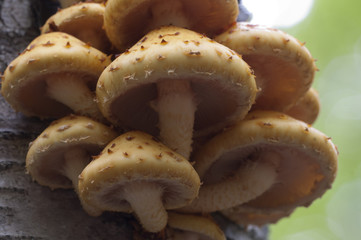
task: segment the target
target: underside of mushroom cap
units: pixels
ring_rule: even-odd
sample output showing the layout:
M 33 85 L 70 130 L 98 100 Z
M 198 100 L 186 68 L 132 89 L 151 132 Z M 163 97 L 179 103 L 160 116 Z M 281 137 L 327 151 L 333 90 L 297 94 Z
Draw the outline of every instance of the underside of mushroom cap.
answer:
M 106 5 L 105 16 L 105 29 L 110 40 L 121 52 L 134 44 L 145 35 L 148 31 L 152 30 L 151 25 L 155 28 L 167 25 L 172 25 L 187 28 L 211 37 L 222 32 L 229 27 L 236 21 L 238 14 L 238 4 L 236 0 L 181 0 L 143 0 L 139 1 L 123 0 L 108 0 Z M 171 18 L 175 18 L 180 15 L 187 22 L 186 26 L 178 22 L 178 19 L 166 19 L 170 11 Z M 171 10 L 177 4 L 176 10 Z M 154 22 L 159 22 L 160 25 L 157 26 Z M 159 6 L 163 10 L 157 10 Z M 165 9 L 169 6 L 170 9 Z
M 70 108 L 50 98 L 46 95 L 47 81 L 56 77 L 66 79 L 69 77 L 78 79 L 84 82 L 89 89 L 94 91 L 99 76 L 106 66 L 110 63 L 110 59 L 103 53 L 91 47 L 83 42 L 68 34 L 56 32 L 41 35 L 32 41 L 26 49 L 15 59 L 8 66 L 4 73 L 4 79 L 2 83 L 1 93 L 11 106 L 17 111 L 29 116 L 48 117 L 63 117 L 73 112 Z
M 158 113 L 151 107 L 151 102 L 157 99 L 157 93 L 156 82 L 163 81 L 185 80 L 190 82 L 197 107 L 195 114 L 194 127 L 195 134 L 202 135 L 217 131 L 244 117 L 250 109 L 256 94 L 256 87 L 254 78 L 248 66 L 238 54 L 226 47 L 198 33 L 178 27 L 163 27 L 149 33 L 135 45 L 112 62 L 103 72 L 99 79 L 96 91 L 100 108 L 104 116 L 116 126 L 144 131 L 158 137 Z
M 209 182 L 215 181 L 229 175 L 245 161 L 255 161 L 261 153 L 264 157 L 268 153 L 276 154 L 279 159 L 277 170 L 278 175 L 275 183 L 268 190 L 258 197 L 244 204 L 246 206 L 266 210 L 275 209 L 288 211 L 298 206 L 307 206 L 315 199 L 321 197 L 326 190 L 330 188 L 335 178 L 337 170 L 337 149 L 329 137 L 301 121 L 296 120 L 282 113 L 270 111 L 255 111 L 248 114 L 246 118 L 212 139 L 201 148 L 194 156 L 195 168 L 205 185 Z
M 83 201 L 104 211 L 109 211 L 132 212 L 131 206 L 125 199 L 123 188 L 132 183 L 153 183 L 159 186 L 163 192 L 162 201 L 164 205 L 165 209 L 174 209 L 185 205 L 190 202 L 197 196 L 200 184 L 199 177 L 190 163 L 180 155 L 174 152 L 150 135 L 137 131 L 132 131 L 121 135 L 108 144 L 104 149 L 101 154 L 84 169 L 79 180 L 79 191 Z M 149 201 L 149 199 L 139 199 L 139 201 Z
M 42 185 L 48 186 L 53 189 L 58 188 L 73 188 L 72 181 L 63 175 L 64 158 L 64 152 L 76 149 L 83 149 L 89 154 L 89 163 L 91 160 L 91 156 L 96 155 L 105 147 L 107 143 L 114 139 L 117 135 L 117 133 L 109 127 L 86 117 L 72 115 L 70 116 L 64 117 L 51 123 L 30 145 L 26 158 L 26 167 L 27 171 L 35 181 Z
M 292 36 L 282 31 L 262 26 L 240 22 L 235 25 L 225 32 L 215 37 L 215 40 L 241 54 L 243 58 L 252 68 L 256 77 L 257 86 L 260 90 L 256 99 L 253 109 L 265 110 L 282 111 L 286 110 L 295 104 L 309 89 L 313 81 L 316 68 L 314 59 L 304 44 Z
M 89 2 L 79 3 L 66 8 L 60 10 L 50 17 L 47 20 L 41 29 L 41 34 L 52 32 L 64 32 L 76 37 L 79 39 L 104 52 L 109 52 L 111 44 L 110 43 L 103 28 L 104 23 L 103 23 L 105 7 L 104 4 Z

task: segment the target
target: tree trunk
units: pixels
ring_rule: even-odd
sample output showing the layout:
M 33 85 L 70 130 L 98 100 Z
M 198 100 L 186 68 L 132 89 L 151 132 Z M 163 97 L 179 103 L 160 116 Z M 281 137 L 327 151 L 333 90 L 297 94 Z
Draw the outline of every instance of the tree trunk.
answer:
M 120 213 L 105 213 L 99 217 L 90 217 L 84 212 L 74 191 L 70 190 L 51 190 L 32 181 L 30 176 L 25 172 L 25 158 L 29 143 L 48 126 L 49 121 L 43 121 L 33 118 L 28 118 L 19 113 L 14 112 L 0 95 L 0 239 L 75 239 L 79 240 L 100 239 L 132 239 L 132 234 L 135 228 L 136 222 L 132 216 Z M 49 0 L 0 0 L 0 71 L 3 72 L 8 64 L 39 34 L 39 27 L 44 23 L 45 19 L 56 11 L 57 7 L 56 3 Z M 267 238 L 267 228 L 243 228 L 231 223 L 225 219 L 218 217 L 218 222 L 225 231 L 229 239 L 238 239 L 242 240 Z

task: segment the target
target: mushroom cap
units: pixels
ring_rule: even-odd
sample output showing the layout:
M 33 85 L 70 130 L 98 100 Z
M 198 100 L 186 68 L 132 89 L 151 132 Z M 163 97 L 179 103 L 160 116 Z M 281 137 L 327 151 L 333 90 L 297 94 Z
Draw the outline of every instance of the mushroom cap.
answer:
M 103 23 L 105 7 L 104 4 L 90 2 L 80 3 L 71 6 L 64 9 L 60 10 L 50 17 L 47 20 L 41 29 L 41 34 L 52 32 L 64 32 L 76 37 L 77 38 L 104 52 L 109 52 L 111 44 L 103 28 Z
M 79 196 L 84 202 L 101 210 L 128 212 L 132 212 L 131 206 L 123 197 L 122 187 L 132 182 L 149 182 L 157 184 L 163 188 L 163 203 L 165 209 L 174 209 L 185 205 L 190 202 L 197 196 L 200 184 L 199 178 L 196 172 L 190 163 L 180 155 L 174 152 L 150 135 L 139 131 L 131 131 L 121 135 L 108 144 L 97 158 L 88 165 L 83 171 L 79 179 Z
M 282 112 L 295 104 L 308 90 L 313 82 L 316 69 L 315 62 L 307 48 L 298 40 L 292 36 L 280 30 L 269 28 L 263 26 L 244 23 L 238 23 L 225 32 L 215 37 L 215 40 L 241 54 L 243 58 L 252 68 L 256 77 L 256 81 L 257 85 L 260 89 L 253 109 L 278 111 Z
M 294 209 L 291 209 L 287 211 L 282 211 L 276 210 L 264 212 L 264 211 L 257 209 L 253 209 L 242 206 L 238 206 L 220 211 L 222 215 L 226 216 L 227 218 L 236 223 L 242 225 L 254 225 L 261 226 L 267 224 L 274 224 L 278 222 L 278 221 L 291 215 Z
M 78 77 L 79 81 L 83 81 L 90 89 L 94 90 L 99 76 L 106 66 L 110 64 L 110 59 L 103 53 L 68 34 L 59 32 L 54 32 L 41 35 L 32 41 L 26 49 L 15 59 L 9 64 L 4 73 L 2 84 L 1 92 L 7 102 L 17 111 L 29 116 L 48 117 L 63 117 L 73 112 L 70 108 L 48 97 L 45 93 L 47 79 L 51 79 L 55 76 L 60 76 L 66 78 L 68 74 Z
M 106 6 L 104 20 L 106 33 L 111 41 L 119 50 L 123 51 L 131 46 L 140 39 L 150 30 L 149 27 L 153 21 L 163 17 L 152 13 L 152 9 L 155 4 L 162 5 L 168 0 L 141 0 L 137 1 L 125 0 L 108 0 Z M 222 32 L 229 27 L 236 21 L 238 14 L 238 2 L 235 0 L 184 0 L 180 1 L 176 1 L 181 5 L 181 11 L 173 14 L 182 14 L 190 22 L 190 26 L 178 26 L 185 27 L 194 31 L 205 34 L 211 37 Z M 178 25 L 176 23 L 165 20 L 164 25 Z
M 319 114 L 320 110 L 320 101 L 318 93 L 314 88 L 310 88 L 302 98 L 293 106 L 284 112 L 286 113 L 286 114 L 292 117 L 305 122 L 309 124 L 313 124 L 316 120 Z
M 198 239 L 217 240 L 225 240 L 226 238 L 223 232 L 211 217 L 207 217 L 193 214 L 185 214 L 169 211 L 168 214 L 168 230 L 171 234 L 170 239 L 172 239 L 172 231 L 174 235 L 178 235 L 177 231 L 188 232 L 199 235 Z M 181 239 L 180 237 L 176 239 Z
M 288 211 L 298 206 L 307 206 L 315 199 L 322 196 L 326 190 L 330 188 L 336 176 L 337 168 L 337 148 L 325 134 L 301 121 L 292 118 L 282 113 L 271 111 L 259 111 L 249 112 L 245 119 L 214 137 L 195 153 L 193 160 L 196 162 L 194 166 L 204 184 L 211 181 L 215 181 L 231 174 L 239 166 L 250 161 L 257 161 L 257 157 L 261 154 L 273 153 L 278 155 L 277 169 L 278 175 L 275 183 L 265 193 L 242 205 L 265 211 L 273 210 Z
M 117 137 L 117 133 L 109 127 L 86 117 L 71 115 L 52 122 L 30 145 L 26 158 L 26 168 L 34 180 L 40 184 L 46 186 L 48 186 L 53 189 L 58 188 L 73 188 L 72 181 L 63 175 L 64 158 L 64 153 L 72 149 L 80 148 L 86 150 L 89 154 L 89 163 L 91 160 L 91 156 L 98 155 L 108 142 Z
M 254 78 L 248 66 L 238 54 L 226 47 L 198 33 L 178 27 L 161 27 L 149 33 L 135 45 L 112 62 L 101 75 L 98 82 L 96 92 L 100 109 L 104 116 L 116 126 L 144 131 L 154 136 L 158 136 L 158 114 L 149 104 L 157 98 L 156 82 L 166 80 L 185 80 L 189 81 L 197 103 L 194 126 L 195 134 L 202 135 L 217 131 L 244 117 L 251 107 L 257 91 Z

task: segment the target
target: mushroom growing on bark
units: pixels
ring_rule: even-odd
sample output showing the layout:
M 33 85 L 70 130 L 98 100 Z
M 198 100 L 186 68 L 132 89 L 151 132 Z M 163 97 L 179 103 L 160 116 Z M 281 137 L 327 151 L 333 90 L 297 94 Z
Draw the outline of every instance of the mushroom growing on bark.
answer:
M 303 122 L 292 118 L 282 113 L 270 111 L 255 111 L 248 114 L 245 119 L 216 136 L 209 141 L 194 154 L 195 168 L 203 183 L 199 193 L 199 197 L 182 210 L 192 212 L 202 211 L 203 202 L 209 205 L 214 205 L 231 194 L 223 195 L 215 190 L 216 194 L 203 194 L 203 190 L 208 193 L 208 189 L 234 179 L 243 178 L 239 174 L 240 169 L 251 174 L 245 180 L 250 182 L 252 177 L 255 183 L 242 190 L 250 192 L 254 197 L 242 205 L 250 208 L 260 209 L 264 212 L 277 210 L 287 212 L 298 206 L 307 206 L 314 200 L 322 195 L 332 184 L 336 175 L 337 167 L 337 149 L 330 139 L 322 133 Z M 266 167 L 265 172 L 258 172 L 255 168 Z M 269 186 L 268 188 L 257 188 L 262 183 Z M 234 198 L 245 197 L 233 195 L 229 199 L 235 202 Z M 224 184 L 224 191 L 228 190 Z M 219 187 L 217 191 L 223 191 Z M 242 204 L 236 204 L 234 207 Z
M 292 36 L 282 31 L 261 26 L 240 22 L 230 28 L 230 29 L 214 38 L 215 40 L 241 54 L 243 58 L 252 68 L 256 77 L 257 86 L 260 90 L 258 93 L 255 104 L 252 108 L 262 110 L 271 110 L 283 112 L 294 105 L 309 89 L 313 81 L 314 76 L 316 69 L 315 62 L 307 48 L 298 40 Z
M 91 156 L 98 155 L 105 146 L 112 140 L 118 136 L 116 132 L 109 127 L 86 117 L 70 115 L 55 121 L 40 134 L 31 144 L 26 157 L 26 169 L 33 179 L 41 185 L 47 186 L 52 189 L 61 188 L 67 189 L 72 187 L 78 194 L 78 177 L 86 165 L 92 160 Z M 83 203 L 83 207 L 88 209 L 89 212 L 93 210 Z
M 64 32 L 76 37 L 84 42 L 89 43 L 93 47 L 103 52 L 109 52 L 111 47 L 111 43 L 107 37 L 103 27 L 104 12 L 105 8 L 104 4 L 88 2 L 84 2 L 86 3 L 81 3 L 68 7 L 64 9 L 60 10 L 49 18 L 47 20 L 41 29 L 41 34 L 52 32 Z
M 110 142 L 100 155 L 85 168 L 81 174 L 79 181 L 79 186 L 80 198 L 87 204 L 99 209 L 99 214 L 103 211 L 116 211 L 130 213 L 134 213 L 146 231 L 153 232 L 159 232 L 167 225 L 167 213 L 166 209 L 174 209 L 187 205 L 197 196 L 200 185 L 200 181 L 198 175 L 190 163 L 184 158 L 167 147 L 150 135 L 139 131 L 132 131 L 123 134 Z
M 162 142 L 188 159 L 190 154 L 193 134 L 203 135 L 218 131 L 227 126 L 241 119 L 246 115 L 254 101 L 256 93 L 256 83 L 248 65 L 232 50 L 198 33 L 178 27 L 163 27 L 149 33 L 135 45 L 112 62 L 101 75 L 98 82 L 96 92 L 100 109 L 105 117 L 115 125 L 127 128 L 140 130 L 155 136 L 159 136 Z
M 53 117 L 62 117 L 72 113 L 88 116 L 99 120 L 104 119 L 99 110 L 95 100 L 95 87 L 99 76 L 106 66 L 110 64 L 110 60 L 105 54 L 70 35 L 65 33 L 54 32 L 41 35 L 31 42 L 27 48 L 15 59 L 9 64 L 4 73 L 3 78 L 1 92 L 5 99 L 16 110 L 28 116 L 37 116 L 42 118 Z
M 134 44 L 146 34 L 150 31 L 159 27 L 171 25 L 186 28 L 204 34 L 211 37 L 222 32 L 236 22 L 237 17 L 239 12 L 237 0 L 196 0 L 141 0 L 137 1 L 121 0 L 108 0 L 106 6 L 104 18 L 104 26 L 107 34 L 112 43 L 122 52 Z

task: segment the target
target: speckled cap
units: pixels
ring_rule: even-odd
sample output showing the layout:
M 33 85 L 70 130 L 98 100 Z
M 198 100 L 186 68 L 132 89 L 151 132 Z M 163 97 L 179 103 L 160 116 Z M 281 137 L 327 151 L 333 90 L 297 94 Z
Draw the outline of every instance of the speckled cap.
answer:
M 92 156 L 99 154 L 110 141 L 117 137 L 117 133 L 109 127 L 103 124 L 86 117 L 71 115 L 62 118 L 51 123 L 30 145 L 26 158 L 26 167 L 27 171 L 35 181 L 42 185 L 48 186 L 53 189 L 58 188 L 73 188 L 72 181 L 63 175 L 64 160 L 64 153 L 77 148 L 84 149 L 88 154 L 89 163 L 92 159 Z M 76 162 L 78 159 L 74 159 Z
M 104 18 L 104 26 L 108 36 L 111 41 L 121 52 L 130 47 L 150 31 L 156 28 L 169 25 L 184 27 L 211 37 L 222 32 L 236 22 L 239 10 L 237 0 L 152 0 L 140 0 L 136 1 L 128 0 L 108 0 L 106 6 Z
M 55 76 L 65 78 L 69 75 L 83 82 L 90 89 L 94 89 L 99 76 L 106 66 L 110 63 L 110 59 L 105 54 L 68 34 L 59 32 L 54 32 L 41 35 L 32 41 L 24 51 L 15 59 L 9 64 L 4 73 L 3 78 L 1 92 L 7 102 L 17 111 L 29 116 L 48 117 L 63 117 L 73 112 L 73 110 L 61 103 L 55 100 L 50 98 L 46 95 L 47 81 Z
M 256 77 L 256 83 L 259 90 L 253 109 L 265 110 L 284 111 L 293 106 L 310 88 L 313 81 L 316 68 L 314 59 L 304 44 L 294 37 L 280 30 L 259 25 L 255 25 L 242 22 L 239 22 L 223 33 L 213 38 L 218 42 L 232 49 L 242 55 L 243 59 L 248 63 L 253 70 Z
M 42 27 L 41 32 L 42 34 L 52 32 L 64 32 L 69 34 L 87 43 L 93 47 L 103 52 L 110 52 L 111 44 L 107 37 L 103 27 L 104 23 L 104 17 L 105 5 L 100 3 L 88 2 L 82 2 L 57 11 L 54 15 L 50 16 Z
M 104 116 L 115 125 L 127 128 L 141 130 L 154 136 L 158 136 L 157 128 L 158 116 L 149 104 L 157 98 L 157 89 L 156 85 L 158 81 L 186 80 L 190 83 L 197 106 L 194 123 L 194 134 L 202 135 L 218 131 L 224 127 L 231 124 L 245 116 L 253 103 L 257 91 L 254 78 L 248 66 L 237 53 L 205 36 L 190 30 L 173 26 L 160 28 L 149 33 L 130 49 L 122 54 L 109 65 L 100 76 L 97 86 L 96 92 L 100 108 Z
M 282 113 L 271 111 L 255 111 L 248 114 L 246 118 L 232 127 L 217 135 L 196 152 L 193 159 L 196 163 L 194 167 L 197 171 L 205 186 L 216 179 L 223 179 L 235 172 L 237 166 L 242 167 L 252 162 L 257 163 L 261 156 L 262 161 L 275 161 L 277 176 L 271 187 L 261 195 L 243 204 L 243 206 L 260 210 L 264 213 L 276 210 L 287 212 L 299 206 L 308 206 L 316 199 L 322 196 L 332 185 L 337 173 L 338 157 L 338 152 L 336 147 L 328 136 L 318 130 L 303 122 L 290 117 Z M 264 179 L 261 173 L 259 178 Z
M 121 188 L 133 182 L 150 182 L 159 185 L 164 191 L 162 201 L 166 209 L 174 209 L 185 205 L 192 201 L 197 195 L 199 190 L 200 182 L 198 175 L 190 163 L 185 158 L 169 149 L 156 139 L 150 135 L 139 131 L 131 131 L 121 135 L 108 144 L 97 158 L 88 165 L 83 171 L 80 177 L 79 184 L 80 197 L 87 203 L 103 211 L 111 211 L 132 212 L 132 208 L 128 202 L 124 200 L 124 193 Z M 149 201 L 149 199 L 139 199 L 139 201 Z

